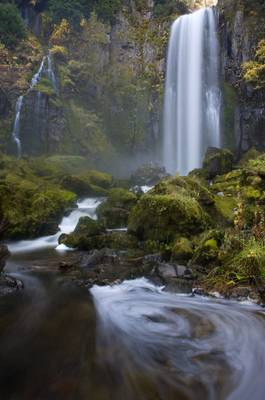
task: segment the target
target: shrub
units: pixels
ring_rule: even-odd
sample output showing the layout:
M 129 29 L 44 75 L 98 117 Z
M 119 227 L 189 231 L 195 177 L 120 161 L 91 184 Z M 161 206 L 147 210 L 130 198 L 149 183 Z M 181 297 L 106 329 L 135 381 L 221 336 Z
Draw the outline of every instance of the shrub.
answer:
M 22 19 L 16 6 L 12 4 L 0 4 L 0 40 L 7 48 L 11 48 L 15 46 L 19 40 L 26 38 L 26 30 Z

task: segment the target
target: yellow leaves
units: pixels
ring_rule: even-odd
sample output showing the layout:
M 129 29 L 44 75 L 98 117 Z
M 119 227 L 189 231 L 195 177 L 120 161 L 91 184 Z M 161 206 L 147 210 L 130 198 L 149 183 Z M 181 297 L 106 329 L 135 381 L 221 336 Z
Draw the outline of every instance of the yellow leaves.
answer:
M 56 57 L 62 59 L 66 58 L 68 54 L 68 50 L 63 46 L 58 45 L 54 45 L 50 50 L 51 54 Z
M 246 81 L 252 83 L 258 89 L 265 86 L 265 41 L 264 39 L 259 42 L 255 55 L 256 60 L 253 60 L 243 63 L 242 67 L 243 69 L 243 76 Z
M 60 44 L 67 40 L 68 38 L 69 33 L 70 35 L 71 30 L 69 22 L 65 19 L 62 19 L 62 20 L 59 24 L 55 25 L 55 27 L 51 37 L 51 42 L 54 44 Z

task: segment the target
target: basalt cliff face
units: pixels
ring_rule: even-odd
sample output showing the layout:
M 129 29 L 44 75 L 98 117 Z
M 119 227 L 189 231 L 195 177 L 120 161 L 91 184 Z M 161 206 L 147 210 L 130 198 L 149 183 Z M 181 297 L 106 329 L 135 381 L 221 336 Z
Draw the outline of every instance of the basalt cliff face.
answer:
M 264 87 L 260 87 L 256 88 L 251 82 L 247 82 L 244 78 L 243 68 L 245 63 L 251 60 L 255 60 L 258 43 L 265 37 L 265 9 L 263 0 L 248 1 L 244 0 L 219 0 L 218 5 L 221 52 L 221 68 L 223 83 L 224 107 L 224 143 L 230 145 L 233 143 L 238 157 L 239 156 L 253 146 L 260 150 L 264 150 L 265 146 L 265 92 Z

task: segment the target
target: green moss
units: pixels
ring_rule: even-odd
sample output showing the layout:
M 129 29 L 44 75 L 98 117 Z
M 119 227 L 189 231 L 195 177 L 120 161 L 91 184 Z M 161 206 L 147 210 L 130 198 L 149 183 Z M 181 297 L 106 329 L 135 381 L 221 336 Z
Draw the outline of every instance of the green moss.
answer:
M 50 97 L 56 96 L 56 94 L 52 85 L 52 84 L 48 78 L 44 78 L 44 77 L 35 85 L 34 90 L 35 90 L 42 93 L 47 96 Z
M 163 242 L 172 242 L 177 234 L 185 234 L 189 235 L 204 230 L 207 224 L 207 216 L 195 199 L 187 195 L 187 192 L 178 190 L 175 194 L 165 195 L 149 194 L 142 196 L 130 214 L 129 221 L 129 231 L 135 234 L 142 240 L 153 240 Z
M 103 196 L 107 195 L 107 190 L 110 189 L 113 180 L 111 175 L 101 172 L 92 170 L 93 171 L 84 172 L 78 175 L 68 175 L 64 177 L 61 182 L 62 186 L 67 189 L 72 191 L 80 196 Z
M 228 223 L 229 225 L 233 224 L 235 215 L 234 211 L 237 205 L 237 200 L 233 197 L 223 196 L 216 196 L 215 199 L 215 206 L 218 213 L 219 214 L 220 214 L 223 219 L 223 223 Z
M 222 88 L 223 100 L 224 107 L 223 110 L 223 120 L 222 118 L 224 135 L 223 136 L 223 147 L 233 150 L 235 149 L 234 123 L 235 119 L 235 112 L 238 102 L 238 97 L 235 89 L 230 85 L 226 82 L 223 82 Z
M 125 189 L 120 188 L 116 188 L 110 190 L 107 200 L 98 207 L 97 212 L 100 221 L 102 221 L 107 228 L 120 228 L 127 227 L 129 213 L 132 208 L 137 202 L 137 196 L 133 193 Z
M 195 249 L 191 262 L 194 265 L 198 265 L 207 266 L 217 260 L 219 253 L 219 249 L 223 241 L 224 235 L 223 231 L 215 230 L 211 230 L 207 232 L 204 232 L 201 236 L 198 244 Z
M 182 238 L 177 239 L 173 245 L 172 248 L 171 256 L 172 260 L 182 261 L 186 261 L 192 258 L 193 252 L 193 247 L 192 242 L 188 239 L 184 237 L 180 237 Z

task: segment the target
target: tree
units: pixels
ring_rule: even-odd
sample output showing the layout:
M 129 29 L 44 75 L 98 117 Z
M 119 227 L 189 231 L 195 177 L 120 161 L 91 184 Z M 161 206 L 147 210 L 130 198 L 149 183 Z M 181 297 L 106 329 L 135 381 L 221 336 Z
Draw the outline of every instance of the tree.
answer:
M 18 41 L 26 37 L 26 28 L 17 8 L 14 4 L 0 4 L 0 42 L 4 44 L 7 48 L 11 48 L 15 46 Z

